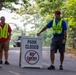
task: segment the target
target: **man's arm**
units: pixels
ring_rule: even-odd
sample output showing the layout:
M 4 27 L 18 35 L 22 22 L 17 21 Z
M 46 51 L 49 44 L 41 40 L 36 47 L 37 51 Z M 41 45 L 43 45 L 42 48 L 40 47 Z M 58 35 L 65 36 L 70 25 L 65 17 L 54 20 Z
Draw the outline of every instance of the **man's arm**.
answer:
M 67 30 L 65 30 L 64 33 L 64 38 L 66 41 L 67 35 Z
M 67 33 L 68 25 L 67 21 L 64 21 L 63 19 L 63 28 L 64 32 L 63 43 L 64 45 L 66 43 Z
M 46 25 L 43 29 L 42 27 L 42 29 L 38 34 L 37 32 L 37 36 L 38 36 L 44 31 L 47 29 Z
M 64 37 L 62 43 L 65 44 L 66 42 L 67 34 L 67 30 L 65 30 L 64 33 Z
M 9 41 L 11 38 L 11 31 L 9 34 Z
M 9 24 L 8 26 L 8 31 L 9 41 L 11 38 L 11 34 L 12 30 Z

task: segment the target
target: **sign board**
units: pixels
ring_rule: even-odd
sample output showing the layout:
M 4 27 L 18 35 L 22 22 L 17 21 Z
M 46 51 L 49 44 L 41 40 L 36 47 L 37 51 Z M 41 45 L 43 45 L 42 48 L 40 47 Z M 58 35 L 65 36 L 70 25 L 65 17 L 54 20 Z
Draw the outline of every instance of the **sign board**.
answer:
M 38 67 L 42 68 L 42 41 L 41 37 L 36 37 L 24 36 L 23 38 L 22 36 L 21 43 L 21 67 Z

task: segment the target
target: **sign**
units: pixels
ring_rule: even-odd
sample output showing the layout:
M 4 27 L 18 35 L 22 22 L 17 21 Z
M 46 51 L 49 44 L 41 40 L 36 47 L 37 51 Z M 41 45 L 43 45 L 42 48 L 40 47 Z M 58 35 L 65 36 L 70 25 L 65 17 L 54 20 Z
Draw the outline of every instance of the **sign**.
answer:
M 30 50 L 26 52 L 24 57 L 26 62 L 29 64 L 33 65 L 37 63 L 39 60 L 39 55 L 36 51 L 32 50 Z
M 21 67 L 38 67 L 42 68 L 42 41 L 41 37 L 34 37 L 24 36 L 26 37 L 22 37 L 21 42 Z

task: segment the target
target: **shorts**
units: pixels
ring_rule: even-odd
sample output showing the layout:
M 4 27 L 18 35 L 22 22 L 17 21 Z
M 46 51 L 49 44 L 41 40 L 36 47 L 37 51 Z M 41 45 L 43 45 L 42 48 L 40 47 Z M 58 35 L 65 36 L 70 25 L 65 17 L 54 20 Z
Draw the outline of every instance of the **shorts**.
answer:
M 64 53 L 65 51 L 65 44 L 62 44 L 63 38 L 61 37 L 53 37 L 52 40 L 51 47 L 50 47 L 52 52 L 53 50 L 56 54 L 57 51 L 58 49 L 60 53 Z
M 0 51 L 4 50 L 6 50 L 4 51 L 9 50 L 9 41 L 5 41 L 7 42 L 0 42 Z

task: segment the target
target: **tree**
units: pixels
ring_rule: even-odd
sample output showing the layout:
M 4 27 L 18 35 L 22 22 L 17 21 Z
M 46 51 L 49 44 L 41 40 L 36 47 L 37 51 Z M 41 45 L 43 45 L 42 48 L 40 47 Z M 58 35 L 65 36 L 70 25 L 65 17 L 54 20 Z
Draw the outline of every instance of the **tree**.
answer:
M 69 38 L 68 43 L 69 44 L 71 43 L 70 40 L 74 41 L 73 40 L 75 36 L 76 38 L 75 32 L 76 34 L 76 0 L 33 0 L 33 2 L 31 3 L 30 1 L 32 0 L 22 0 L 22 2 L 19 2 L 19 0 L 0 0 L 0 11 L 2 8 L 3 7 L 10 9 L 12 13 L 14 11 L 21 16 L 28 14 L 31 16 L 35 15 L 34 16 L 34 18 L 29 21 L 31 24 L 32 23 L 33 23 L 34 20 L 35 25 L 34 27 L 36 31 L 40 30 L 40 28 L 41 28 L 46 24 L 52 19 L 54 18 L 53 12 L 54 14 L 55 10 L 61 10 L 62 15 L 60 16 L 63 18 L 66 20 L 67 20 L 69 29 L 68 30 L 68 40 Z M 51 37 L 47 34 L 51 32 L 49 31 L 45 31 L 48 33 L 43 33 L 43 36 L 42 34 L 44 41 L 45 39 L 44 44 L 48 43 L 49 44 L 48 41 L 49 43 L 49 39 L 51 39 L 46 37 Z M 12 4 L 13 3 L 17 5 L 21 5 L 20 6 L 19 8 L 15 8 Z M 24 25 L 25 27 L 25 23 L 27 23 L 29 22 L 28 21 L 26 22 L 25 22 L 24 21 Z M 35 23 L 37 22 L 37 18 L 39 23 Z M 23 18 L 25 20 L 26 18 L 27 17 Z M 29 35 L 33 34 L 35 33 L 32 33 Z M 35 4 L 32 4 L 34 3 L 35 1 Z M 10 2 L 10 6 L 9 4 Z
M 69 26 L 68 33 L 68 40 L 67 38 L 69 46 L 74 48 L 74 38 L 76 38 L 76 33 L 75 35 L 76 31 L 76 0 L 71 1 L 73 0 L 67 0 L 63 3 L 63 7 L 62 8 L 64 12 L 64 16 L 63 14 L 64 18 L 68 21 L 68 28 Z
M 9 3 L 15 2 L 13 3 L 17 4 L 18 0 L 0 0 L 0 10 L 2 10 L 2 7 L 9 8 L 10 8 L 9 5 Z M 7 4 L 7 5 L 6 6 L 6 4 Z
M 0 0 L 0 11 L 2 9 L 3 5 L 2 4 L 2 0 Z

